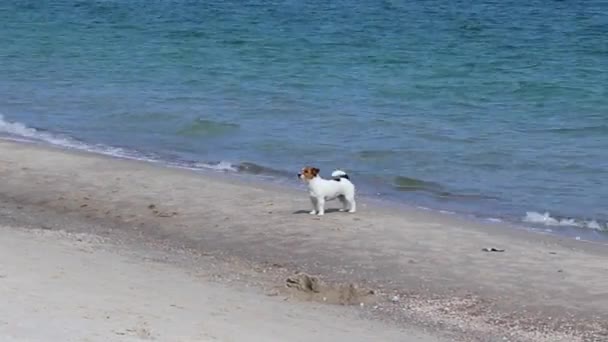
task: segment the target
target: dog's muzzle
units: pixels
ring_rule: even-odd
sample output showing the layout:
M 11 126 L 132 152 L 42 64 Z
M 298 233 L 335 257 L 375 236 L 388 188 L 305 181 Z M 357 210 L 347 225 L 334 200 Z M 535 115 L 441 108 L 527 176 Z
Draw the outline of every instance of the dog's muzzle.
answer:
M 299 178 L 301 178 L 301 173 L 298 173 L 297 176 Z

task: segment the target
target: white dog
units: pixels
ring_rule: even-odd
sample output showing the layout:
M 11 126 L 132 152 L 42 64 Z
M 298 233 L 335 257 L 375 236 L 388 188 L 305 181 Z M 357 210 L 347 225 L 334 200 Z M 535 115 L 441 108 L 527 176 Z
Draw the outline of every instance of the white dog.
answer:
M 324 215 L 324 206 L 326 201 L 332 200 L 338 198 L 344 207 L 339 211 L 347 211 L 353 214 L 356 210 L 355 195 L 355 187 L 345 172 L 339 170 L 333 171 L 331 180 L 323 179 L 319 174 L 320 169 L 312 167 L 304 167 L 297 176 L 308 184 L 310 197 L 313 209 L 309 214 L 316 215 Z

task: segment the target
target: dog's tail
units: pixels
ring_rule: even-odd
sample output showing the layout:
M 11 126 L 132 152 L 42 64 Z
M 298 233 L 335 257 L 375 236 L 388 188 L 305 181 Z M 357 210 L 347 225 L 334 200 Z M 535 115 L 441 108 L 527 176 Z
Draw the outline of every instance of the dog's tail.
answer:
M 333 179 L 338 180 L 338 181 L 342 178 L 344 178 L 350 180 L 349 176 L 343 171 L 339 170 L 334 170 L 331 175 Z

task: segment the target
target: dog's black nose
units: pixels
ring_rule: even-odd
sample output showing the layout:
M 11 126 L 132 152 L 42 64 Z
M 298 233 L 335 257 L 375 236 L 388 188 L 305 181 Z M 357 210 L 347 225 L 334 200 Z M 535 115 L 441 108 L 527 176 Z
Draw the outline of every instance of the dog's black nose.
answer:
M 301 173 L 298 173 L 297 176 L 299 179 L 301 177 Z

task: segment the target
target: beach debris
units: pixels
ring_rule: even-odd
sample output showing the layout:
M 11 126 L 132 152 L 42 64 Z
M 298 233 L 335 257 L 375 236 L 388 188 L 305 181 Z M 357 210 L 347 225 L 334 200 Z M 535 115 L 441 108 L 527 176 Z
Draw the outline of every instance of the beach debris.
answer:
M 400 297 L 397 295 L 396 295 L 391 298 L 391 302 L 396 303 L 398 303 L 400 301 Z
M 487 252 L 503 252 L 506 250 L 504 249 L 500 249 L 493 247 L 485 247 L 487 248 L 483 248 L 482 251 Z

